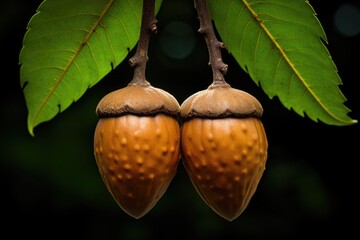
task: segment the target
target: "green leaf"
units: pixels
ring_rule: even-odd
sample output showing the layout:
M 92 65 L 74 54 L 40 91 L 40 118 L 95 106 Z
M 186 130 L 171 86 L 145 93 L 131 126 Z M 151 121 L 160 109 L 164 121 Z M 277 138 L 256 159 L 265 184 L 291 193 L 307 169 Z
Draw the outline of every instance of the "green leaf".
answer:
M 95 84 L 125 59 L 129 52 L 135 45 L 139 39 L 142 7 L 142 0 L 44 0 L 28 23 L 27 30 L 23 40 L 23 47 L 20 53 L 19 60 L 21 65 L 20 74 L 20 80 L 24 93 L 28 111 L 28 130 L 33 136 L 33 128 L 43 122 L 48 121 L 67 108 L 84 94 L 87 89 Z M 157 1 L 157 10 L 160 6 L 161 1 Z
M 346 100 L 339 87 L 342 83 L 334 63 L 324 43 L 327 39 L 322 27 L 313 9 L 306 0 L 225 0 L 221 1 L 209 0 L 209 7 L 217 30 L 228 51 L 232 54 L 238 63 L 263 90 L 271 99 L 276 95 L 285 107 L 293 110 L 301 116 L 305 114 L 315 122 L 319 120 L 327 124 L 340 126 L 353 124 L 357 122 L 346 115 L 351 111 L 343 104 Z

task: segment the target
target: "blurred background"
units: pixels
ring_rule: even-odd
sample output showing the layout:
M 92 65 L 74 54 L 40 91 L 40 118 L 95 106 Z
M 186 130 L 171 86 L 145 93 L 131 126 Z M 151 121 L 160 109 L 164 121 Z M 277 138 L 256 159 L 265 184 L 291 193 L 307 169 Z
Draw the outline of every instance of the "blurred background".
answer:
M 264 93 L 235 62 L 232 56 L 223 51 L 223 60 L 230 66 L 226 79 L 232 86 L 246 91 L 258 98 L 264 108 L 263 122 L 266 128 L 269 144 L 267 168 L 257 190 L 248 207 L 242 215 L 232 222 L 222 219 L 204 204 L 194 189 L 181 163 L 176 175 L 165 194 L 151 211 L 141 219 L 136 220 L 125 214 L 117 205 L 105 188 L 98 171 L 93 154 L 93 133 L 98 119 L 95 114 L 95 108 L 99 100 L 109 92 L 127 85 L 133 75 L 127 59 L 100 82 L 85 93 L 82 98 L 52 120 L 35 127 L 35 137 L 30 136 L 27 129 L 27 109 L 20 84 L 18 58 L 27 24 L 42 0 L 13 0 L 1 2 L 0 30 L 0 42 L 3 49 L 1 98 L 0 105 L 1 112 L 0 173 L 2 217 L 4 221 L 0 228 L 3 234 L 10 233 L 12 237 L 76 237 L 84 239 L 157 239 L 169 237 L 176 239 L 250 239 L 318 236 L 357 235 L 357 226 L 354 221 L 359 213 L 358 180 L 357 162 L 359 158 L 359 125 L 338 127 L 313 122 L 283 107 L 277 98 L 269 99 Z M 158 16 L 158 33 L 151 38 L 147 78 L 153 86 L 160 87 L 174 95 L 180 103 L 192 94 L 207 87 L 212 82 L 212 74 L 209 66 L 206 46 L 201 35 L 197 33 L 199 24 L 192 0 L 164 0 Z M 315 0 L 310 1 L 327 35 L 329 43 L 327 47 L 338 69 L 343 85 L 339 87 L 349 101 L 344 104 L 353 111 L 348 115 L 355 119 L 360 120 L 358 85 L 359 78 L 360 34 L 360 8 L 359 1 L 336 0 L 328 2 Z

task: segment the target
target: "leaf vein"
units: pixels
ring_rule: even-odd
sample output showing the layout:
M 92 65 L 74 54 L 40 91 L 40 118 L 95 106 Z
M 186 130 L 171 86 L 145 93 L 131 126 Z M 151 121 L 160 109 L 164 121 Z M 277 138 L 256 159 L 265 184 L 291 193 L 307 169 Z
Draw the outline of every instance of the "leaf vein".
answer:
M 104 7 L 102 11 L 97 20 L 91 28 L 90 32 L 88 34 L 85 38 L 83 42 L 79 47 L 79 48 L 67 64 L 64 71 L 55 81 L 54 85 L 50 90 L 49 88 L 49 93 L 45 96 L 43 101 L 41 103 L 38 110 L 33 116 L 30 122 L 34 122 L 42 111 L 51 96 L 55 93 L 55 89 L 57 89 L 60 83 L 64 78 L 68 70 L 79 54 L 82 50 L 85 45 L 89 40 L 92 35 L 92 34 L 101 22 L 106 13 L 114 1 L 115 0 L 108 0 L 108 2 Z
M 294 66 L 294 65 L 278 42 L 273 39 L 275 39 L 269 30 L 259 18 L 255 11 L 251 6 L 253 4 L 249 4 L 248 0 L 243 0 L 244 5 L 246 6 L 248 10 L 254 18 L 257 21 L 261 28 L 265 33 L 283 57 L 287 64 L 292 70 L 296 76 L 302 84 L 309 92 L 316 102 L 331 115 L 334 117 L 332 113 L 329 113 L 329 112 L 325 105 L 320 100 L 308 85 L 300 73 Z

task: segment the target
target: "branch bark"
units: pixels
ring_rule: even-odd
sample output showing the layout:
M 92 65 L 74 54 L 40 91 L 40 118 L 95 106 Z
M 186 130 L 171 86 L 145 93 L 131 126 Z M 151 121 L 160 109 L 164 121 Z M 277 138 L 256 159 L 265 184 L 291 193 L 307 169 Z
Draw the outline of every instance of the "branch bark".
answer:
M 229 66 L 223 62 L 221 54 L 221 49 L 225 48 L 224 43 L 219 41 L 218 40 L 215 34 L 211 18 L 208 9 L 207 5 L 206 0 L 194 0 L 195 6 L 199 19 L 200 23 L 200 27 L 198 31 L 203 34 L 208 49 L 209 55 L 209 65 L 211 66 L 213 75 L 213 85 L 223 84 L 226 83 L 224 76 L 227 72 Z
M 142 16 L 140 33 L 140 37 L 137 46 L 136 52 L 133 57 L 129 59 L 130 66 L 134 68 L 134 73 L 133 78 L 129 85 L 149 85 L 146 79 L 146 67 L 148 60 L 148 50 L 149 42 L 151 34 L 157 32 L 157 21 L 155 17 L 155 0 L 143 0 Z

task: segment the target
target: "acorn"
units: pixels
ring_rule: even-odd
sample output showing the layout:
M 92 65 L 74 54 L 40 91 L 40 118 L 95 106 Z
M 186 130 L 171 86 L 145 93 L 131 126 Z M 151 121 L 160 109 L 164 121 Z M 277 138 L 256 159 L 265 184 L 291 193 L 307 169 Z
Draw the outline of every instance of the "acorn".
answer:
M 94 154 L 100 174 L 108 190 L 124 212 L 137 219 L 142 217 L 151 210 L 166 191 L 176 173 L 178 164 L 180 160 L 180 129 L 178 118 L 180 106 L 176 99 L 169 93 L 161 89 L 152 86 L 146 81 L 139 84 L 131 82 L 126 87 L 113 91 L 102 98 L 96 107 L 96 113 L 99 118 L 94 135 Z
M 222 82 L 215 82 L 206 89 L 193 94 L 182 103 L 180 112 L 183 122 L 181 129 L 181 147 L 183 164 L 196 190 L 205 203 L 216 213 L 227 220 L 232 221 L 242 214 L 248 205 L 257 188 L 264 171 L 267 158 L 268 143 L 264 127 L 260 119 L 263 113 L 263 109 L 259 101 L 247 92 L 233 88 L 224 81 Z

